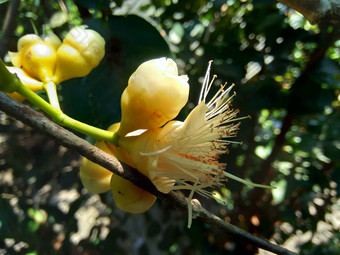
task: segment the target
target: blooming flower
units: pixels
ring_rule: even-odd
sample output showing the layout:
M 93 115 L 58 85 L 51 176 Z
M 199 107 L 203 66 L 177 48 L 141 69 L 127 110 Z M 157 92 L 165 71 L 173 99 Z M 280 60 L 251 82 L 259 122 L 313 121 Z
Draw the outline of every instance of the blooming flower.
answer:
M 236 93 L 231 93 L 233 86 L 222 85 L 211 98 L 209 92 L 213 86 L 215 76 L 210 82 L 210 61 L 203 83 L 197 106 L 191 112 L 183 122 L 172 120 L 179 112 L 188 100 L 188 88 L 187 77 L 178 75 L 176 64 L 170 59 L 161 58 L 148 61 L 142 64 L 130 78 L 129 83 L 122 97 L 122 123 L 111 126 L 111 131 L 117 131 L 118 137 L 114 145 L 110 143 L 105 143 L 105 149 L 123 162 L 135 168 L 150 179 L 155 186 L 160 192 L 167 193 L 173 190 L 189 190 L 188 203 L 188 228 L 192 221 L 192 206 L 191 201 L 195 192 L 206 197 L 213 197 L 210 189 L 223 185 L 228 177 L 248 185 L 260 187 L 269 187 L 250 182 L 237 177 L 225 171 L 226 164 L 219 161 L 220 155 L 228 152 L 228 146 L 232 143 L 240 143 L 232 140 L 237 134 L 241 120 L 248 117 L 237 117 L 238 110 L 232 108 L 231 101 Z M 113 173 L 110 183 L 114 198 L 118 207 L 125 211 L 132 212 L 143 212 L 150 208 L 155 200 L 154 196 Z M 96 184 L 103 185 L 107 189 L 108 179 L 104 180 L 105 184 L 100 180 L 102 171 L 98 172 L 85 166 L 80 169 L 85 170 L 91 178 L 91 185 Z
M 210 61 L 204 80 L 198 104 L 187 117 L 184 122 L 178 121 L 170 121 L 163 128 L 151 129 L 139 132 L 132 132 L 119 140 L 119 145 L 128 152 L 136 168 L 150 179 L 159 191 L 167 193 L 173 190 L 183 189 L 190 190 L 190 194 L 188 198 L 189 226 L 191 225 L 192 213 L 192 209 L 191 200 L 195 192 L 206 197 L 212 197 L 211 192 L 205 189 L 210 187 L 221 186 L 228 177 L 250 185 L 265 187 L 241 179 L 224 171 L 227 165 L 218 161 L 220 155 L 228 152 L 228 145 L 236 142 L 229 139 L 236 137 L 240 123 L 235 123 L 244 118 L 237 118 L 238 110 L 233 109 L 231 105 L 231 99 L 236 95 L 231 93 L 233 86 L 222 85 L 215 95 L 208 99 L 209 92 L 213 84 L 214 78 L 210 81 Z

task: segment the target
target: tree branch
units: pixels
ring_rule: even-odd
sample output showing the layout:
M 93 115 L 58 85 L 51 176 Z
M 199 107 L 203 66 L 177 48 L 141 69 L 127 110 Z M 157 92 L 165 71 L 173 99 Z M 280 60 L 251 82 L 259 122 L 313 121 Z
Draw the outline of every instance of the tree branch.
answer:
M 34 128 L 37 130 L 50 136 L 66 147 L 77 151 L 78 153 L 94 162 L 99 164 L 116 174 L 121 176 L 131 181 L 135 184 L 164 200 L 180 211 L 187 212 L 187 199 L 179 192 L 171 192 L 168 194 L 161 193 L 154 187 L 150 180 L 136 170 L 126 165 L 121 163 L 111 155 L 104 152 L 67 130 L 53 122 L 40 113 L 37 112 L 24 105 L 17 102 L 0 92 L 0 110 L 9 115 L 21 121 L 25 124 Z M 257 237 L 231 224 L 224 221 L 215 215 L 204 209 L 197 200 L 193 200 L 193 216 L 215 228 L 219 229 L 250 243 L 258 247 L 275 253 L 281 255 L 294 255 L 297 254 L 284 248 Z
M 299 12 L 312 24 L 323 23 L 327 24 L 328 23 L 340 25 L 340 1 L 336 0 L 322 0 L 324 1 L 318 0 L 278 0 L 282 3 L 295 10 Z

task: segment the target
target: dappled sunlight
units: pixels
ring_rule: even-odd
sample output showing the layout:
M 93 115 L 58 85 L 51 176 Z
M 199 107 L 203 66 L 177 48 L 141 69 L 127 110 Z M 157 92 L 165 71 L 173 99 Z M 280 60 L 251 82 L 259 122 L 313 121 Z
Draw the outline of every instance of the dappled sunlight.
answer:
M 118 146 L 120 160 L 135 167 L 118 142 L 120 137 L 113 139 L 111 132 L 104 132 L 94 139 L 78 133 L 79 121 L 105 131 L 112 124 L 121 120 L 121 96 L 131 75 L 139 65 L 148 60 L 162 57 L 174 59 L 177 76 L 187 75 L 191 94 L 175 95 L 173 83 L 168 84 L 169 91 L 164 90 L 161 101 L 149 100 L 153 108 L 161 106 L 170 112 L 155 111 L 151 120 L 140 130 L 140 119 L 144 116 L 139 107 L 144 104 L 137 95 L 134 99 L 125 98 L 126 104 L 136 108 L 128 115 L 128 129 L 121 131 L 121 136 L 133 136 L 152 133 L 146 129 L 160 128 L 170 131 L 149 150 L 138 150 L 139 165 L 148 170 L 143 160 L 150 159 L 152 180 L 162 192 L 184 188 L 183 195 L 190 201 L 189 208 L 202 206 L 225 222 L 241 228 L 248 233 L 305 255 L 317 254 L 334 255 L 339 253 L 340 131 L 340 50 L 339 23 L 333 20 L 322 19 L 322 23 L 312 24 L 301 14 L 278 1 L 229 0 L 225 1 L 133 0 L 125 1 L 58 1 L 48 6 L 42 1 L 13 1 L 0 1 L 0 12 L 4 13 L 17 3 L 17 15 L 11 14 L 12 22 L 6 25 L 4 14 L 1 19 L 0 56 L 8 67 L 16 63 L 16 73 L 24 67 L 28 69 L 20 74 L 22 81 L 44 101 L 60 102 L 62 124 L 66 115 L 78 121 L 73 127 L 78 135 L 94 144 L 96 139 L 110 140 L 107 144 Z M 82 160 L 79 154 L 9 116 L 0 111 L 0 254 L 113 254 L 203 254 L 272 254 L 242 240 L 237 236 L 219 231 L 193 218 L 191 229 L 186 228 L 187 217 L 159 198 L 147 212 L 133 214 L 121 211 L 114 201 L 108 179 L 103 193 L 96 195 L 84 187 L 78 173 Z M 203 125 L 193 131 L 184 121 L 197 104 L 207 65 L 212 60 L 215 79 L 209 86 L 212 95 L 227 90 L 231 84 L 237 96 L 230 104 L 230 109 L 240 109 L 240 116 L 251 116 L 243 121 L 235 141 L 227 139 L 229 155 L 221 140 L 214 143 L 198 143 L 209 134 L 217 134 L 225 120 L 220 118 L 219 109 L 212 107 L 213 126 Z M 88 52 L 85 44 L 77 52 L 85 58 L 63 56 L 67 63 L 78 62 L 78 68 L 67 68 L 61 63 L 58 68 L 63 75 L 53 78 L 56 68 L 53 50 L 56 45 L 55 37 L 46 37 L 52 30 L 60 38 L 64 38 L 69 30 L 84 23 L 105 39 L 105 57 L 103 39 L 99 40 L 100 52 Z M 28 34 L 50 49 L 47 71 L 39 68 L 43 63 L 31 46 L 17 47 L 17 40 Z M 258 189 L 235 182 L 236 176 L 245 181 L 274 186 L 275 189 Z M 42 83 L 52 79 L 61 84 L 47 95 L 42 89 Z M 155 92 L 147 81 L 141 91 Z M 63 48 L 70 49 L 75 42 L 69 38 Z M 24 104 L 39 111 L 35 104 L 26 100 Z M 172 111 L 170 106 L 180 100 L 180 107 Z M 88 67 L 87 52 L 95 61 Z M 145 77 L 155 78 L 154 72 L 146 71 Z M 123 190 L 114 185 L 113 191 L 118 193 Z M 236 123 L 230 135 L 234 137 L 237 127 Z M 197 196 L 193 191 L 199 191 L 204 197 Z M 228 82 L 223 91 L 220 85 Z M 177 115 L 175 124 L 170 121 Z M 7 55 L 8 51 L 19 53 Z M 54 109 L 60 105 L 53 103 Z

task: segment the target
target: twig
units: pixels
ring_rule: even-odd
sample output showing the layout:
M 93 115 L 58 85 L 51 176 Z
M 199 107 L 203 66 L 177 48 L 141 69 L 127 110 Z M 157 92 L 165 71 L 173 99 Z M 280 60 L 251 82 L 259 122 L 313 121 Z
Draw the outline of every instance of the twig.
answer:
M 108 154 L 95 147 L 79 137 L 53 122 L 41 114 L 24 105 L 17 102 L 0 92 L 0 110 L 43 133 L 47 134 L 58 141 L 61 144 L 68 148 L 76 150 L 78 153 L 94 162 L 99 164 L 111 171 L 131 181 L 137 185 L 169 203 L 177 209 L 183 212 L 187 212 L 187 199 L 179 192 L 172 192 L 165 194 L 159 192 L 147 178 L 136 170 L 126 165 L 121 163 L 111 155 Z M 297 254 L 284 248 L 257 237 L 231 224 L 226 222 L 204 209 L 197 200 L 193 200 L 193 216 L 215 228 L 226 232 L 263 249 L 273 252 L 280 255 L 295 255 Z

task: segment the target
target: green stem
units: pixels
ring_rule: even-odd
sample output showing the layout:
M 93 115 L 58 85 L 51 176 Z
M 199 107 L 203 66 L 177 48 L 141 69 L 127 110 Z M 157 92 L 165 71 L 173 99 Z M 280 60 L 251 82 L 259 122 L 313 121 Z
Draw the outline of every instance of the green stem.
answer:
M 112 143 L 116 143 L 117 137 L 116 132 L 112 132 L 97 128 L 74 119 L 66 115 L 61 111 L 52 106 L 47 102 L 35 93 L 23 85 L 21 85 L 16 91 L 42 110 L 50 116 L 51 116 L 52 120 L 58 124 L 65 126 L 84 134 L 88 135 L 97 140 L 102 140 L 107 141 Z
M 46 92 L 48 96 L 50 104 L 56 109 L 60 111 L 61 111 L 58 98 L 56 84 L 54 82 L 50 81 L 51 82 L 48 82 L 43 85 L 44 89 Z
M 28 100 L 41 109 L 50 116 L 52 117 L 53 121 L 58 122 L 59 119 L 60 121 L 60 116 L 62 112 L 54 108 L 47 102 L 24 85 L 22 85 L 17 88 L 16 92 L 23 96 Z
M 52 101 L 53 106 L 47 102 L 31 90 L 22 84 L 20 80 L 16 75 L 10 73 L 1 59 L 0 60 L 0 91 L 7 93 L 11 93 L 16 92 L 23 96 L 31 102 L 50 116 L 55 123 L 65 126 L 91 137 L 97 140 L 103 140 L 117 145 L 119 137 L 116 132 L 112 132 L 108 131 L 98 128 L 92 126 L 81 122 L 74 119 L 64 114 L 60 109 L 55 86 L 54 82 L 48 83 L 44 86 L 48 92 L 49 99 Z
M 115 144 L 117 144 L 116 139 L 117 141 L 117 133 L 115 132 L 108 131 L 89 125 L 74 119 L 64 114 L 62 114 L 63 119 L 61 125 L 63 125 L 73 129 L 81 133 L 88 135 L 97 140 L 102 140 Z

